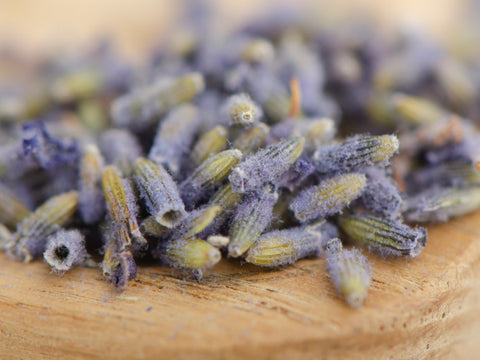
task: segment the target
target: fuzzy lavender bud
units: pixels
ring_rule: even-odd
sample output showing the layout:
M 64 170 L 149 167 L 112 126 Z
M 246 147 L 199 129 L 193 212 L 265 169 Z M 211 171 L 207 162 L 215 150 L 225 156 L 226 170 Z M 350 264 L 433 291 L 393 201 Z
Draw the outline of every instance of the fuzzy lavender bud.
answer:
M 185 218 L 186 214 L 185 207 L 182 201 L 176 184 L 169 174 L 162 166 L 144 158 L 138 158 L 134 164 L 134 179 L 138 189 L 145 202 L 150 214 L 154 216 L 155 220 L 160 224 L 170 228 L 173 227 Z
M 366 257 L 362 255 L 358 249 L 351 249 L 345 250 L 341 249 L 327 251 L 327 270 L 333 283 L 338 291 L 345 299 L 348 305 L 357 308 L 361 307 L 367 295 L 371 280 L 371 268 Z
M 369 215 L 341 215 L 339 222 L 341 228 L 354 242 L 364 246 L 369 250 L 375 251 L 384 256 L 407 256 L 414 257 L 418 256 L 427 243 L 427 234 L 425 228 L 413 228 L 401 223 L 397 220 L 380 218 Z
M 99 221 L 104 214 L 105 210 L 105 201 L 101 185 L 101 179 L 104 161 L 97 146 L 92 144 L 90 144 L 85 146 L 79 167 L 79 211 L 84 223 L 91 224 Z
M 228 249 L 230 257 L 238 257 L 245 253 L 253 244 L 259 236 L 270 224 L 272 217 L 273 208 L 279 196 L 271 185 L 267 185 L 259 194 L 255 193 L 246 194 L 243 199 L 242 203 L 238 207 L 231 224 L 229 233 L 230 241 Z
M 78 200 L 78 192 L 72 191 L 55 196 L 49 199 L 24 219 L 18 226 L 16 231 L 7 245 L 7 254 L 12 258 L 20 261 L 29 262 L 33 259 L 42 255 L 45 249 L 46 241 L 47 237 L 60 229 L 73 215 L 77 208 Z
M 85 240 L 83 235 L 77 230 L 68 230 L 70 231 L 61 230 L 48 238 L 46 249 L 43 255 L 45 260 L 52 268 L 52 270 L 58 273 L 62 273 L 69 270 L 73 266 L 82 265 L 88 256 L 85 247 Z
M 442 188 L 434 187 L 408 199 L 404 213 L 405 218 L 409 221 L 416 222 L 445 222 L 451 218 L 462 216 L 475 211 L 480 208 L 480 187 L 459 188 L 455 187 Z
M 204 90 L 205 86 L 203 76 L 199 73 L 189 73 L 174 79 L 161 79 L 146 87 L 132 92 L 116 99 L 112 104 L 111 111 L 111 115 L 113 122 L 116 126 L 127 127 L 136 130 L 141 130 L 146 129 L 170 110 L 180 104 L 191 101 L 196 95 Z
M 376 164 L 386 164 L 391 156 L 398 150 L 399 144 L 397 137 L 393 135 L 371 136 L 364 136 L 360 135 L 349 138 L 342 144 L 325 146 L 316 151 L 312 159 L 318 171 L 322 173 L 337 172 L 343 172 L 352 171 Z
M 178 174 L 182 163 L 189 150 L 199 126 L 198 110 L 194 105 L 186 104 L 173 109 L 168 115 L 160 124 L 152 146 L 148 155 L 149 159 L 158 164 L 164 166 L 174 175 Z
M 314 255 L 319 252 L 321 241 L 321 234 L 308 226 L 272 231 L 261 235 L 249 249 L 245 259 L 248 262 L 259 266 L 272 267 L 282 266 L 291 264 L 300 259 L 309 256 Z
M 302 222 L 304 222 L 341 212 L 349 203 L 359 196 L 366 184 L 366 175 L 357 173 L 339 175 L 324 181 L 320 185 L 307 188 L 294 198 L 289 207 L 294 213 L 296 218 Z
M 243 193 L 255 190 L 260 188 L 267 183 L 276 183 L 280 178 L 300 156 L 303 150 L 304 139 L 301 137 L 295 137 L 280 142 L 263 149 L 252 155 L 232 169 L 232 173 L 229 177 L 233 191 Z

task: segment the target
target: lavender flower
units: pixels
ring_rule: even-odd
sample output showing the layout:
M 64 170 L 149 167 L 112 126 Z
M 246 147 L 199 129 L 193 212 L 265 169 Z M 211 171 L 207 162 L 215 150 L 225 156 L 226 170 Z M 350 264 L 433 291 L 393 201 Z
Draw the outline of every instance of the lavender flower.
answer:
M 232 150 L 226 150 L 212 156 L 207 159 L 195 169 L 191 175 L 180 184 L 180 190 L 182 198 L 187 206 L 190 206 L 199 200 L 203 198 L 218 185 L 230 174 L 230 169 L 240 161 L 242 154 L 239 150 L 234 149 Z
M 101 186 L 101 179 L 104 161 L 97 146 L 92 144 L 89 144 L 84 147 L 79 170 L 79 211 L 82 218 L 85 223 L 90 224 L 94 223 L 100 220 L 105 211 L 105 201 Z
M 409 221 L 420 223 L 425 222 L 445 222 L 451 218 L 462 216 L 475 211 L 480 208 L 480 187 L 468 187 L 462 189 L 454 187 L 442 188 L 434 187 L 424 191 L 419 194 L 408 199 L 404 213 L 405 218 Z
M 196 107 L 192 105 L 186 104 L 173 109 L 165 119 L 160 124 L 148 156 L 149 159 L 158 164 L 166 167 L 172 174 L 177 175 L 180 169 L 182 161 L 187 153 L 192 143 L 199 126 L 198 111 Z
M 124 176 L 128 176 L 132 173 L 133 167 L 133 163 L 138 157 L 142 156 L 142 151 L 139 143 L 136 137 L 128 131 L 123 129 L 110 129 L 103 133 L 100 139 L 100 149 L 105 158 L 107 164 L 114 165 Z
M 259 189 L 266 183 L 275 183 L 301 155 L 303 149 L 304 139 L 301 137 L 295 137 L 272 145 L 265 149 L 260 150 L 256 153 L 250 156 L 232 169 L 232 173 L 229 177 L 233 191 L 243 193 Z
M 407 256 L 414 257 L 418 256 L 426 244 L 427 238 L 427 234 L 425 228 L 412 228 L 396 220 L 382 218 L 369 215 L 342 215 L 340 219 L 339 223 L 342 230 L 353 240 L 369 249 L 377 252 L 384 256 Z
M 279 196 L 271 185 L 266 185 L 260 193 L 251 193 L 245 195 L 242 202 L 238 207 L 231 224 L 229 233 L 230 241 L 228 249 L 229 255 L 233 257 L 238 257 L 245 253 L 253 244 L 261 233 L 269 226 L 271 221 L 273 208 Z
M 243 93 L 241 94 L 234 95 L 227 99 L 225 106 L 224 104 L 225 109 L 224 112 L 227 112 L 230 119 L 232 125 L 241 126 L 249 126 L 260 120 L 262 116 L 262 111 L 251 99 L 247 94 Z
M 78 202 L 78 192 L 73 191 L 61 194 L 49 199 L 24 219 L 18 226 L 16 231 L 6 246 L 9 257 L 19 261 L 29 262 L 33 259 L 42 255 L 45 249 L 46 241 L 47 237 L 60 229 L 72 216 L 76 210 Z
M 344 250 L 340 247 L 327 252 L 327 270 L 338 292 L 344 297 L 346 302 L 351 306 L 356 308 L 361 307 L 367 295 L 371 280 L 371 268 L 366 257 L 362 255 L 358 249 L 352 249 Z
M 52 268 L 52 270 L 60 274 L 68 270 L 73 266 L 82 265 L 88 256 L 85 247 L 85 240 L 82 234 L 76 230 L 64 231 L 66 230 L 61 230 L 48 238 L 46 249 L 43 255 L 45 260 Z
M 307 188 L 301 192 L 298 196 L 294 198 L 289 207 L 295 214 L 296 218 L 303 222 L 328 216 L 342 211 L 345 206 L 359 196 L 366 184 L 366 178 L 364 174 L 354 173 L 349 174 L 340 175 L 324 181 L 320 185 Z
M 321 234 L 310 227 L 305 226 L 267 232 L 261 235 L 249 249 L 245 259 L 248 262 L 259 266 L 272 267 L 282 266 L 294 263 L 298 259 L 317 254 L 320 248 L 321 240 Z
M 115 125 L 129 128 L 137 130 L 142 130 L 153 124 L 163 115 L 176 106 L 183 103 L 188 102 L 194 98 L 198 93 L 202 92 L 205 86 L 203 76 L 198 73 L 189 73 L 174 79 L 167 79 L 163 78 L 149 86 L 127 94 L 115 100 L 112 105 L 111 110 L 111 116 Z
M 399 144 L 398 139 L 392 135 L 375 136 L 371 137 L 362 135 L 349 138 L 342 144 L 325 146 L 316 151 L 313 157 L 313 161 L 318 171 L 324 173 L 353 171 L 366 166 L 370 166 L 376 164 L 386 164 L 391 156 L 398 150 Z
M 157 165 L 153 162 L 144 158 L 138 158 L 134 165 L 135 182 L 145 202 L 149 211 L 154 217 L 156 221 L 160 224 L 170 228 L 173 227 L 186 217 L 186 213 L 185 208 L 176 185 L 174 181 L 165 169 L 161 165 Z

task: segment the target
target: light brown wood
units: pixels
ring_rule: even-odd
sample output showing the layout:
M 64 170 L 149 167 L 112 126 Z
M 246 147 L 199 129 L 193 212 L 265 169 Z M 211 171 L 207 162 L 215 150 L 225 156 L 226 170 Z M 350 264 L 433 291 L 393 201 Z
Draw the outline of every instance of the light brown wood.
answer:
M 11 261 L 0 253 L 0 359 L 193 359 L 477 359 L 480 349 L 480 212 L 449 223 L 430 228 L 428 246 L 417 259 L 383 259 L 369 255 L 374 271 L 373 284 L 365 306 L 359 310 L 350 309 L 339 299 L 327 277 L 324 259 L 304 260 L 280 270 L 269 271 L 225 260 L 199 283 L 187 281 L 171 269 L 156 267 L 141 267 L 137 278 L 131 282 L 123 294 L 115 293 L 98 270 L 78 268 L 60 278 L 51 273 L 48 266 L 40 262 L 27 265 Z M 111 33 L 117 36 L 118 44 L 124 52 L 143 59 L 144 50 L 156 42 L 173 21 L 166 2 L 151 0 L 90 0 L 80 1 L 48 0 L 4 0 L 0 12 L 0 40 L 12 42 L 33 52 L 67 42 L 72 47 L 88 45 L 98 34 Z M 383 24 L 395 24 L 399 19 L 431 24 L 427 29 L 439 35 L 457 15 L 458 0 L 430 1 L 405 0 L 393 1 L 363 0 L 354 3 L 349 0 L 336 1 L 336 11 L 328 1 L 303 1 L 317 5 L 322 13 L 327 9 L 344 16 L 361 11 L 372 13 Z M 259 1 L 226 2 L 219 0 L 216 5 L 222 18 L 227 21 L 249 18 L 258 10 Z M 272 3 L 262 2 L 264 8 Z
M 449 223 L 429 228 L 429 244 L 417 259 L 383 259 L 369 254 L 374 270 L 372 289 L 364 306 L 361 310 L 350 309 L 339 299 L 327 277 L 324 259 L 303 260 L 292 266 L 272 271 L 226 261 L 210 272 L 201 283 L 188 281 L 171 269 L 159 267 L 140 267 L 138 276 L 122 294 L 115 292 L 96 269 L 77 268 L 61 277 L 51 273 L 47 265 L 40 262 L 27 265 L 10 261 L 2 254 L 0 258 L 0 359 L 195 359 L 296 359 L 302 357 L 308 359 L 475 359 L 480 347 L 480 314 L 480 212 Z

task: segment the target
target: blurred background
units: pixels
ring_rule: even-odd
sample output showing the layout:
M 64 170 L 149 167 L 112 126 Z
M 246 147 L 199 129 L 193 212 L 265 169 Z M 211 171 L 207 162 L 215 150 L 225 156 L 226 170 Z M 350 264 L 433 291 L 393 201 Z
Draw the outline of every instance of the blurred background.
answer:
M 27 54 L 50 51 L 61 46 L 74 49 L 83 47 L 99 36 L 109 36 L 113 38 L 120 51 L 134 58 L 139 58 L 143 49 L 159 44 L 163 41 L 179 16 L 180 8 L 186 1 L 156 0 L 85 0 L 81 1 L 65 0 L 0 0 L 0 45 L 19 48 Z M 458 30 L 465 16 L 474 16 L 478 13 L 471 9 L 476 5 L 470 0 L 394 0 L 390 1 L 374 0 L 343 0 L 329 1 L 301 0 L 289 1 L 267 0 L 244 0 L 240 1 L 210 0 L 211 6 L 216 15 L 215 19 L 230 26 L 235 26 L 271 9 L 285 5 L 295 8 L 306 13 L 311 21 L 325 22 L 343 20 L 367 14 L 372 19 L 382 25 L 387 31 L 407 23 L 424 28 L 426 32 L 438 37 L 448 37 L 454 29 Z

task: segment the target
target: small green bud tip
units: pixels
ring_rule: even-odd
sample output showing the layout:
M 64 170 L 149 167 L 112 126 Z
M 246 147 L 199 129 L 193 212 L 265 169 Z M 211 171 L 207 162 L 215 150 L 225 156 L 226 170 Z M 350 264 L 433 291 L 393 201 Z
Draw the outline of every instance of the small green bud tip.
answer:
M 237 245 L 234 245 L 229 247 L 229 256 L 232 257 L 238 257 L 242 255 L 244 251 L 242 251 L 241 247 Z
M 368 288 L 365 287 L 363 283 L 359 283 L 358 279 L 352 279 L 343 284 L 340 291 L 345 296 L 345 300 L 351 307 L 358 308 L 362 306 L 365 299 L 367 298 Z
M 214 247 L 208 252 L 207 256 L 207 260 L 206 267 L 211 267 L 218 263 L 221 259 L 221 254 L 220 250 L 215 247 Z
M 221 248 L 226 246 L 228 245 L 230 241 L 229 237 L 218 235 L 212 235 L 207 238 L 207 242 L 211 245 L 217 248 Z
M 391 157 L 394 153 L 398 151 L 399 147 L 399 141 L 397 137 L 393 135 L 383 135 L 378 137 L 380 141 L 380 146 L 381 150 L 379 151 L 375 160 L 379 162 L 383 161 Z

